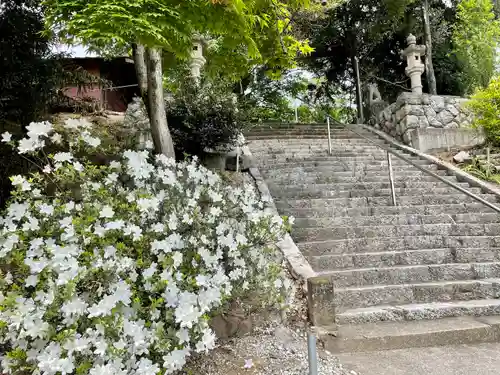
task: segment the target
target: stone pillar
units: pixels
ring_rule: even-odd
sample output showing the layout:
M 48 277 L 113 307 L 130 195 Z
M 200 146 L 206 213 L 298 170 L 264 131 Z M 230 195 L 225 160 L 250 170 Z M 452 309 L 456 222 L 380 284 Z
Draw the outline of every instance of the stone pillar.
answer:
M 425 65 L 422 61 L 422 56 L 425 56 L 426 47 L 423 45 L 416 45 L 416 38 L 411 34 L 407 37 L 408 46 L 405 50 L 401 52 L 402 56 L 406 58 L 407 62 L 407 66 L 405 70 L 406 75 L 410 78 L 411 82 L 411 89 L 413 93 L 418 94 L 422 94 L 422 83 L 421 76 L 425 69 Z
M 203 55 L 203 38 L 196 36 L 193 41 L 193 48 L 191 52 L 191 74 L 193 78 L 197 81 L 199 81 L 201 74 L 201 68 L 205 65 L 206 61 Z

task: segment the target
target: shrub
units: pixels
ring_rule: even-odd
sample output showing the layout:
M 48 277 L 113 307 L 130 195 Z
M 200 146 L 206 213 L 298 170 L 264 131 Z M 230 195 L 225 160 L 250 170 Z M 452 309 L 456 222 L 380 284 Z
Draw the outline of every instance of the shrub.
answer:
M 192 155 L 202 156 L 207 149 L 227 149 L 234 145 L 245 124 L 243 117 L 240 112 L 235 98 L 230 91 L 210 83 L 198 84 L 188 80 L 188 83 L 179 88 L 167 104 L 166 109 L 168 123 L 177 153 L 180 158 L 185 153 Z
M 477 90 L 470 100 L 467 104 L 467 108 L 471 111 L 474 116 L 473 126 L 479 128 L 483 128 L 486 134 L 487 141 L 495 145 L 500 145 L 500 76 L 499 76 L 492 79 L 489 85 L 484 89 Z
M 85 150 L 103 147 L 92 126 L 84 120 L 65 121 L 64 131 L 47 122 L 29 124 L 27 138 L 15 143 L 6 132 L 1 137 L 21 153 L 34 156 L 41 169 L 30 177 L 14 176 L 10 179 L 16 187 L 11 201 L 0 221 L 0 344 L 7 348 L 0 367 L 8 374 L 56 374 L 125 375 L 170 374 L 181 368 L 190 354 L 204 352 L 214 347 L 215 336 L 208 326 L 210 315 L 230 299 L 255 289 L 270 303 L 279 301 L 282 286 L 280 257 L 273 243 L 282 235 L 288 224 L 280 218 L 266 213 L 252 186 L 234 188 L 223 184 L 219 176 L 198 165 L 195 161 L 178 163 L 162 155 L 153 155 L 148 151 L 124 151 L 121 158 L 106 165 L 95 165 L 83 156 Z M 44 143 L 68 144 L 69 152 L 56 152 L 45 156 Z

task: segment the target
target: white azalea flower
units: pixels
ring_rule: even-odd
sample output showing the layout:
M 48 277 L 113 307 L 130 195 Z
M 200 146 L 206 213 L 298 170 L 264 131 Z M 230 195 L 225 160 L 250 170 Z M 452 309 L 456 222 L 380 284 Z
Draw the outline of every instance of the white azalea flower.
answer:
M 2 138 L 2 142 L 6 142 L 4 143 L 10 142 L 12 138 L 12 134 L 9 133 L 9 132 L 5 132 L 1 134 Z

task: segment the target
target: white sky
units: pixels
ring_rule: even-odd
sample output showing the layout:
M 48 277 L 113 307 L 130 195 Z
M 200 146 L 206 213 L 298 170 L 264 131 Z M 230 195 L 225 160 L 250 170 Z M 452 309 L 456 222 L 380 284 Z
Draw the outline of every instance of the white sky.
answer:
M 86 48 L 81 45 L 60 45 L 56 47 L 54 52 L 62 52 L 70 54 L 73 57 L 94 57 L 98 56 L 97 54 L 93 53 L 88 53 L 86 49 Z

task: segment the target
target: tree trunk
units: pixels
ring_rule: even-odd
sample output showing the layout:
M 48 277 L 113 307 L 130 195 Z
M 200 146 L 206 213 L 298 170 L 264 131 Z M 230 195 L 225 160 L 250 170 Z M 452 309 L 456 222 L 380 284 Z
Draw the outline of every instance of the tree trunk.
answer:
M 132 48 L 133 52 L 134 63 L 141 97 L 146 108 L 149 117 L 150 112 L 149 108 L 148 91 L 148 80 L 145 51 L 145 46 L 138 44 L 133 44 Z
M 436 80 L 432 60 L 432 37 L 430 25 L 429 14 L 429 0 L 423 0 L 422 9 L 423 20 L 424 26 L 424 34 L 426 50 L 425 64 L 426 68 L 426 75 L 429 93 L 433 95 L 437 95 Z
M 167 156 L 175 159 L 175 153 L 172 139 L 168 127 L 165 108 L 162 74 L 161 49 L 156 48 L 146 48 L 146 60 L 148 83 L 147 87 L 150 113 L 149 114 L 151 129 L 156 152 L 161 153 Z

